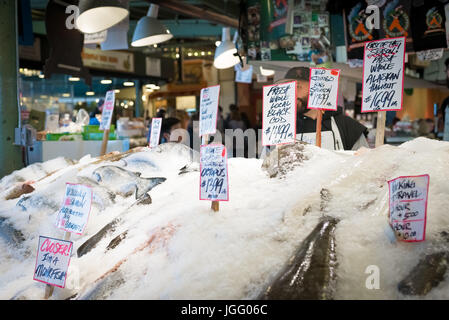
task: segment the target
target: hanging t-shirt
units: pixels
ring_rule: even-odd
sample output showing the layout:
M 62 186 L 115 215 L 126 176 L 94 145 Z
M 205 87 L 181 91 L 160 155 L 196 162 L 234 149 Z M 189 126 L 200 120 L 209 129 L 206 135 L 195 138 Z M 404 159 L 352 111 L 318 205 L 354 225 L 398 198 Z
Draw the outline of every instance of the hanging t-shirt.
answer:
M 381 20 L 381 32 L 380 34 L 381 38 L 387 38 L 406 37 L 406 49 L 409 53 L 413 51 L 413 41 L 411 27 L 412 24 L 410 18 L 411 4 L 411 0 L 391 0 L 385 2 L 383 6 L 380 8 Z
M 413 1 L 411 12 L 412 28 L 412 32 L 415 51 L 420 51 L 441 48 L 447 48 L 445 24 L 446 20 L 444 5 L 449 2 L 447 0 L 427 0 L 423 1 Z
M 363 59 L 364 49 L 364 43 L 367 41 L 378 40 L 380 35 L 379 30 L 375 29 L 368 29 L 366 26 L 366 19 L 372 15 L 366 13 L 367 4 L 366 1 L 345 1 L 345 5 L 343 8 L 345 12 L 347 39 L 347 53 L 348 59 Z

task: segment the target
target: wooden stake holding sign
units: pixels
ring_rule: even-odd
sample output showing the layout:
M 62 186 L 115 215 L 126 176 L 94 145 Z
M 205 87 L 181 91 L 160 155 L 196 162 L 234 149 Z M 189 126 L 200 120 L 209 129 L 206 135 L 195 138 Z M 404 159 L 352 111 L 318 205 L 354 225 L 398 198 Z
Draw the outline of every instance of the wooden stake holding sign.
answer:
M 307 109 L 317 109 L 316 130 L 316 146 L 321 147 L 321 131 L 323 111 L 321 110 L 327 110 L 336 111 L 338 106 L 337 107 L 339 85 L 340 71 L 339 69 L 311 68 L 310 67 L 309 90 L 308 102 Z
M 203 139 L 202 143 L 202 147 L 208 145 L 209 139 L 209 134 L 215 134 L 216 132 L 218 117 L 218 112 L 220 89 L 220 85 L 216 85 L 218 86 L 213 86 L 202 89 L 200 95 L 200 103 L 199 132 L 199 136 Z M 219 211 L 219 201 L 212 201 L 211 208 L 214 212 Z M 201 198 L 201 176 L 200 179 L 200 200 L 209 200 L 206 198 Z M 200 172 L 200 176 L 202 175 L 202 172 Z
M 106 93 L 105 101 L 103 106 L 101 122 L 100 125 L 99 130 L 104 130 L 103 139 L 101 148 L 100 157 L 106 154 L 111 122 L 114 108 L 115 104 L 115 91 L 111 90 Z
M 362 105 L 361 109 L 362 113 L 369 112 L 378 112 L 376 132 L 376 147 L 383 145 L 384 141 L 386 117 L 386 111 L 401 111 L 403 103 L 404 71 L 404 67 L 406 40 L 405 36 L 398 38 L 392 38 L 366 42 L 364 52 L 363 86 L 362 97 Z
M 91 187 L 83 185 L 67 183 L 63 204 L 57 215 L 56 226 L 65 231 L 64 240 L 40 236 L 34 276 L 34 280 L 46 283 L 44 299 L 50 298 L 54 291 L 54 286 L 65 288 L 65 284 L 67 277 L 67 272 L 73 247 L 73 243 L 69 241 L 71 237 L 71 233 L 82 234 L 87 224 L 91 209 L 91 205 L 93 194 Z

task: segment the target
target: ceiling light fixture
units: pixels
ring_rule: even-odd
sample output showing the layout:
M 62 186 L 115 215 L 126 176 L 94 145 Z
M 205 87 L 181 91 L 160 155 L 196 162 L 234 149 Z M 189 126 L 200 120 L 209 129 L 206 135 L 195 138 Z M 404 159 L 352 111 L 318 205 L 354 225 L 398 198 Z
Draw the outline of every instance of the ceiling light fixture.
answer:
M 220 45 L 215 49 L 214 67 L 218 69 L 226 69 L 232 67 L 238 63 L 239 63 L 239 59 L 237 55 L 236 57 L 237 50 L 234 44 L 230 39 L 230 27 L 224 27 L 222 31 L 222 40 Z
M 152 45 L 170 40 L 173 36 L 170 32 L 157 18 L 159 6 L 152 3 L 148 11 L 147 16 L 142 17 L 138 22 L 134 33 L 131 45 L 134 47 L 139 47 Z
M 104 79 L 99 82 L 102 84 L 106 84 L 104 85 L 108 84 L 112 84 L 112 80 L 108 79 Z
M 127 87 L 131 87 L 134 86 L 134 82 L 130 81 L 126 81 L 122 84 Z
M 79 0 L 79 6 L 80 14 L 76 20 L 77 29 L 84 33 L 94 33 L 103 31 L 117 24 L 123 20 L 128 16 L 129 12 L 125 5 L 120 0 Z

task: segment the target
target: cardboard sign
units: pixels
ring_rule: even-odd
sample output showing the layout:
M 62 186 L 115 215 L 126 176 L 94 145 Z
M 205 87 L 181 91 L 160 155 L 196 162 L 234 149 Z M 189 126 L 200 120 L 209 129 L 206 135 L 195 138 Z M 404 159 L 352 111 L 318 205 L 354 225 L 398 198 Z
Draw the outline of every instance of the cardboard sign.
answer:
M 264 86 L 263 89 L 263 122 L 262 145 L 266 146 L 293 143 L 296 137 L 296 112 L 297 90 L 297 81 L 293 81 L 287 83 Z
M 408 242 L 417 242 L 425 240 L 425 235 L 427 212 L 427 205 L 429 182 L 429 175 L 422 175 L 418 176 L 409 176 L 399 177 L 388 182 L 389 186 L 389 206 L 390 210 L 389 215 L 390 223 L 398 239 Z
M 365 43 L 362 103 L 361 112 L 398 111 L 402 109 L 403 99 L 404 75 L 405 41 L 405 37 L 401 37 L 368 42 Z
M 93 195 L 91 187 L 83 185 L 66 183 L 66 190 L 63 204 L 58 214 L 56 223 L 57 227 L 67 232 L 71 232 L 79 235 L 83 233 L 88 221 L 91 208 L 91 204 Z
M 67 276 L 67 272 L 69 265 L 73 247 L 73 242 L 41 236 L 39 238 L 38 249 L 33 280 L 62 288 L 66 287 L 65 286 Z
M 340 70 L 336 69 L 310 68 L 309 94 L 308 101 L 307 109 L 315 109 L 330 110 L 337 111 L 338 94 L 339 84 Z
M 228 171 L 227 166 L 227 155 L 225 146 L 219 144 L 201 145 L 200 156 L 200 200 L 225 201 L 229 201 Z
M 200 99 L 200 115 L 199 136 L 207 135 L 216 133 L 218 107 L 219 103 L 220 85 L 204 88 L 201 90 Z
M 159 145 L 160 135 L 162 123 L 162 118 L 153 118 L 152 121 L 151 130 L 149 147 L 152 148 L 153 148 Z
M 107 92 L 105 99 L 104 106 L 103 104 L 102 116 L 100 125 L 99 129 L 102 130 L 109 130 L 112 118 L 114 108 L 115 104 L 115 94 L 114 90 L 112 90 Z

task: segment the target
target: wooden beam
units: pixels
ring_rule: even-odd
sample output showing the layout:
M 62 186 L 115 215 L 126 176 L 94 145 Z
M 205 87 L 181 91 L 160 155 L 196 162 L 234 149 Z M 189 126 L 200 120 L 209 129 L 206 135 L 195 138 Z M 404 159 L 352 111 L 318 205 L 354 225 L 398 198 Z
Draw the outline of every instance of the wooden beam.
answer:
M 159 6 L 173 11 L 183 15 L 206 20 L 220 24 L 224 26 L 230 26 L 228 27 L 238 28 L 239 24 L 239 20 L 234 18 L 194 6 L 178 0 L 147 0 L 148 3 L 153 3 L 159 5 Z

